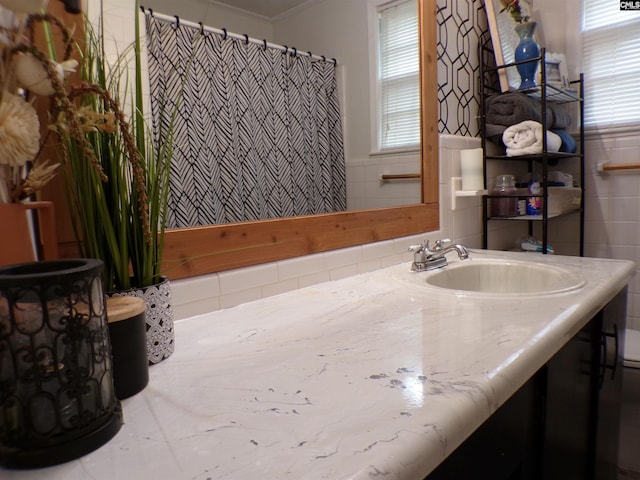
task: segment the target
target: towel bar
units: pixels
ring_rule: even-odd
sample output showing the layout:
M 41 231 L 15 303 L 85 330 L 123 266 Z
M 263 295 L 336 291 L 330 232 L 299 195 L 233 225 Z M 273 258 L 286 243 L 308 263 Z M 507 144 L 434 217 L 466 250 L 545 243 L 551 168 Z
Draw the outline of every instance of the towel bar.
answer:
M 596 166 L 598 172 L 616 171 L 631 170 L 640 170 L 640 163 L 611 164 L 602 162 L 598 162 Z
M 419 173 L 410 173 L 406 174 L 381 174 L 379 178 L 380 178 L 381 181 L 398 180 L 411 179 L 419 179 L 423 176 Z

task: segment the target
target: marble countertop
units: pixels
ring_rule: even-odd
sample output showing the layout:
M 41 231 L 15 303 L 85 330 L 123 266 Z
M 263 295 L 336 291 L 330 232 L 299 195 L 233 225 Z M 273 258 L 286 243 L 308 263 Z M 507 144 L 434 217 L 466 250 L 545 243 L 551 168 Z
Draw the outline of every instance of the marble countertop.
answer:
M 54 467 L 29 471 L 0 470 L 3 480 L 181 479 L 423 479 L 555 353 L 630 280 L 635 268 L 633 262 L 501 252 L 472 251 L 472 260 L 491 257 L 534 261 L 562 267 L 588 280 L 580 290 L 548 296 L 514 296 L 500 297 L 457 293 L 421 284 L 427 273 L 410 272 L 408 263 L 314 286 L 177 322 L 175 354 L 160 364 L 150 367 L 150 384 L 142 393 L 123 401 L 125 425 L 109 443 L 78 460 Z

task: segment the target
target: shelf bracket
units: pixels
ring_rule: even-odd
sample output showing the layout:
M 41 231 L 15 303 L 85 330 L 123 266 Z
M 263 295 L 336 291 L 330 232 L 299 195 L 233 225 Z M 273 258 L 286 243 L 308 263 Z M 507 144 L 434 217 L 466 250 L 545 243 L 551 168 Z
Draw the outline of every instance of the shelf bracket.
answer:
M 456 202 L 457 197 L 475 197 L 482 196 L 487 194 L 487 190 L 461 190 L 462 181 L 462 177 L 451 177 L 451 183 L 450 187 L 451 189 L 450 193 L 451 199 L 451 210 L 455 211 L 457 207 Z

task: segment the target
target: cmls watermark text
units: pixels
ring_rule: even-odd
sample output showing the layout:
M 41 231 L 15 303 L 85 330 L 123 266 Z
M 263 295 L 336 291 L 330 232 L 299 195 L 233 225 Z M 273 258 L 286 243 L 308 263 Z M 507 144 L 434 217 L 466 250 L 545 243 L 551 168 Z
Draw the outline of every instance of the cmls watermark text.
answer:
M 628 1 L 621 0 L 620 3 L 620 10 L 640 10 L 640 0 Z

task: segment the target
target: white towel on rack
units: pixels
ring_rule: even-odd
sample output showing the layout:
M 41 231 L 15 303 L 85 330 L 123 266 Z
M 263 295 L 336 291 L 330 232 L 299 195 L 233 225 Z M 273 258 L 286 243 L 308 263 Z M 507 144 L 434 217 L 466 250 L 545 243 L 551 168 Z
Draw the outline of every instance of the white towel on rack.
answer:
M 503 142 L 507 148 L 506 151 L 507 156 L 515 156 L 541 153 L 543 140 L 542 133 L 542 124 L 531 120 L 527 120 L 511 126 L 506 129 L 503 134 Z M 558 152 L 562 143 L 561 137 L 552 132 L 547 130 L 547 152 Z

